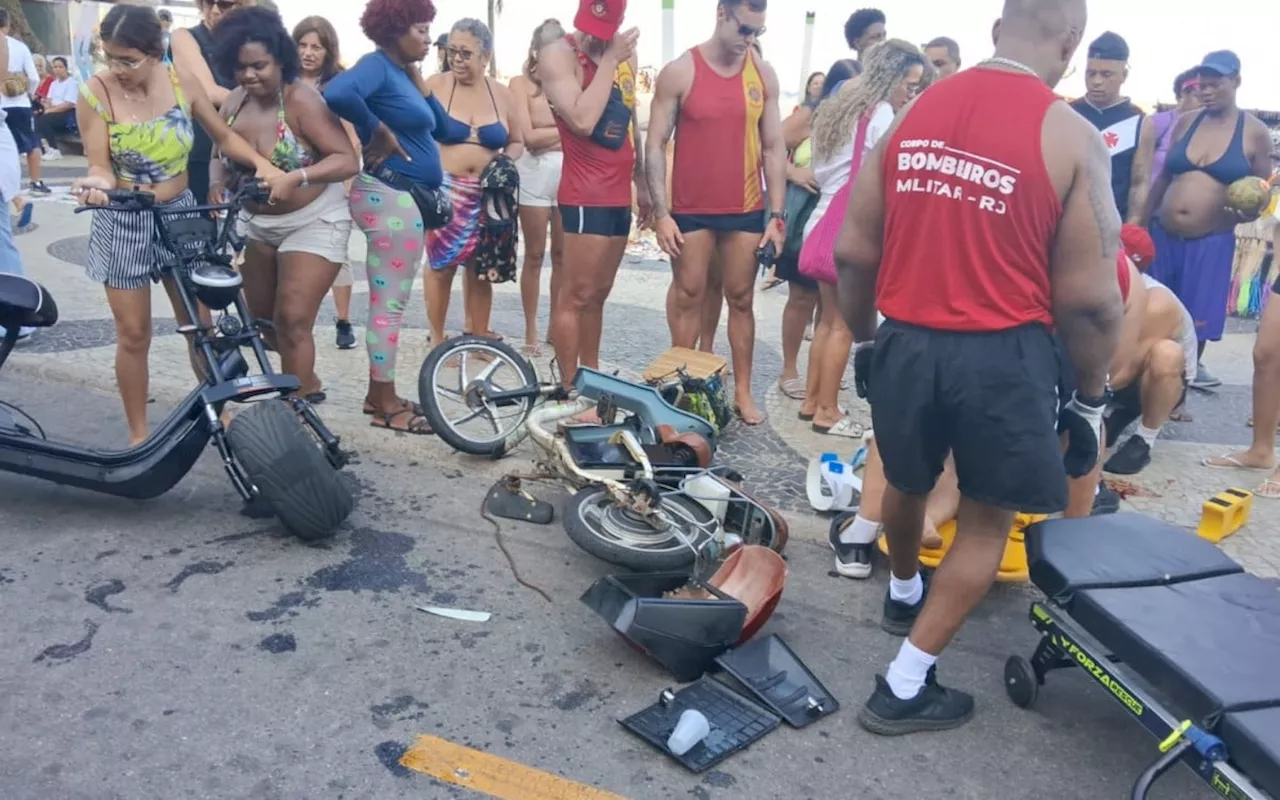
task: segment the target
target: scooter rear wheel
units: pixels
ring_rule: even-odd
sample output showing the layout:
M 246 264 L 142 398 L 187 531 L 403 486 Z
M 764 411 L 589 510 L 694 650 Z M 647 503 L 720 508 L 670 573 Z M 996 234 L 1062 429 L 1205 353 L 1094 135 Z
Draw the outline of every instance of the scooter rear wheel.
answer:
M 603 561 L 639 571 L 650 572 L 675 571 L 687 567 L 694 562 L 694 553 L 673 531 L 656 529 L 648 520 L 615 504 L 604 486 L 592 485 L 579 490 L 567 501 L 562 514 L 563 525 L 570 539 L 582 549 Z M 695 548 L 707 539 L 701 528 L 715 523 L 715 516 L 697 501 L 681 494 L 665 494 L 661 496 L 662 509 L 684 527 L 687 536 L 692 535 Z
M 438 437 L 455 450 L 468 454 L 497 459 L 506 453 L 507 441 L 525 421 L 538 401 L 538 377 L 531 363 L 509 345 L 497 340 L 473 335 L 465 335 L 452 338 L 434 348 L 423 363 L 419 377 L 419 398 L 426 417 Z M 487 399 L 487 393 L 495 391 L 509 392 L 527 389 L 527 396 L 495 404 Z
M 308 542 L 331 537 L 354 509 L 354 498 L 316 441 L 287 403 L 276 400 L 264 400 L 252 404 L 231 421 L 227 434 L 228 444 L 237 462 L 256 488 L 260 497 L 289 532 Z

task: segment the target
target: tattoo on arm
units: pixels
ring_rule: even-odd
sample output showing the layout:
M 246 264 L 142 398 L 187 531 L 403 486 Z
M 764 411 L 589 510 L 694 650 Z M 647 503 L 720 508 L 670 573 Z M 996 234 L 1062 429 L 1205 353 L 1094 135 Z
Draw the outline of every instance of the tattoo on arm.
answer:
M 673 131 L 673 122 L 678 112 L 678 102 L 663 100 L 664 104 L 669 103 L 670 108 L 664 107 L 660 109 L 657 105 L 659 101 L 656 97 L 651 112 L 644 166 L 646 182 L 655 219 L 659 219 L 669 213 L 666 204 L 666 148 Z
M 1095 134 L 1090 140 L 1087 150 L 1084 167 L 1088 181 L 1088 198 L 1098 228 L 1100 257 L 1104 259 L 1113 258 L 1119 245 L 1121 222 L 1111 187 L 1111 163 L 1110 156 L 1100 137 Z

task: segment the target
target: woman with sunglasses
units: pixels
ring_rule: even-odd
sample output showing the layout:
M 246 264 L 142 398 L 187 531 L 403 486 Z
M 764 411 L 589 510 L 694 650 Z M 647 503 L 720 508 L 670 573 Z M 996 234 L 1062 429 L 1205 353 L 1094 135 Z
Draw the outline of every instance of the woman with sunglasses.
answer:
M 349 138 L 318 92 L 299 81 L 300 61 L 297 48 L 277 13 L 258 6 L 233 11 L 220 25 L 215 40 L 215 64 L 219 71 L 234 74 L 239 85 L 225 101 L 221 114 L 229 126 L 286 175 L 281 182 L 283 195 L 266 204 L 247 204 L 240 218 L 248 239 L 242 271 L 246 298 L 254 317 L 274 321 L 268 337 L 281 356 L 282 370 L 301 380 L 300 394 L 313 404 L 326 399 L 315 370 L 314 323 L 321 304 L 346 258 L 352 224 L 342 183 L 360 168 Z M 213 194 L 219 194 L 228 180 L 240 180 L 240 170 L 225 160 L 212 164 Z
M 300 81 L 322 93 L 330 79 L 343 70 L 337 33 L 330 22 L 322 16 L 310 16 L 303 19 L 293 30 L 292 37 L 297 46 L 301 64 Z M 350 314 L 354 277 L 349 260 L 344 260 L 332 285 L 332 294 L 337 315 L 335 340 L 336 348 L 344 350 L 356 348 L 356 340 Z M 342 121 L 342 125 L 352 142 L 353 151 L 359 153 L 360 145 L 353 126 L 348 122 Z M 350 180 L 345 184 L 348 195 L 352 184 Z
M 282 173 L 225 125 L 198 83 L 182 83 L 175 69 L 164 61 L 163 31 L 155 11 L 149 7 L 114 5 L 101 23 L 101 41 L 108 68 L 82 85 L 76 115 L 89 164 L 88 177 L 77 180 L 73 188 L 83 205 L 103 205 L 108 202 L 104 191 L 119 188 L 152 192 L 159 208 L 178 209 L 197 204 L 188 184 L 188 162 L 196 119 L 210 131 L 221 150 L 238 163 L 251 167 L 259 178 L 269 179 L 274 195 L 282 190 Z M 131 446 L 147 438 L 148 355 L 152 329 L 150 275 L 156 264 L 174 257 L 159 241 L 151 214 L 94 213 L 90 229 L 87 273 L 91 280 L 103 284 L 116 324 L 116 375 L 128 422 Z M 164 282 L 180 326 L 191 323 L 171 279 Z M 202 380 L 202 371 L 192 352 L 192 368 Z
M 215 107 L 220 108 L 231 90 L 236 86 L 234 76 L 215 71 L 213 67 L 214 33 L 225 15 L 238 7 L 253 5 L 253 0 L 195 0 L 202 17 L 202 22 L 191 28 L 171 32 L 168 57 L 173 63 L 184 85 L 198 85 Z M 213 142 L 205 128 L 198 121 L 194 127 L 194 139 L 188 165 L 189 187 L 199 202 L 204 203 L 209 197 L 210 180 L 209 176 Z
M 463 266 L 464 332 L 497 337 L 489 329 L 493 283 L 511 281 L 516 277 L 514 227 L 507 253 L 498 257 L 487 244 L 481 246 L 486 223 L 486 184 L 491 174 L 505 163 L 510 174 L 510 211 L 518 207 L 514 161 L 523 154 L 523 135 L 515 102 L 509 89 L 485 75 L 493 47 L 493 35 L 479 19 L 463 19 L 454 24 L 449 35 L 447 53 L 451 70 L 427 79 L 428 99 L 438 123 L 435 134 L 445 175 L 442 187 L 452 204 L 453 218 L 449 225 L 426 233 L 430 271 L 425 282 L 428 315 L 433 345 L 442 343 L 455 270 Z
M 423 94 L 419 65 L 430 48 L 429 26 L 436 13 L 432 0 L 370 0 L 360 20 L 362 29 L 378 48 L 329 81 L 323 95 L 336 114 L 352 123 L 363 145 L 364 171 L 356 179 L 349 197 L 350 214 L 368 240 L 369 326 L 366 336 L 370 362 L 370 382 L 363 410 L 372 417 L 372 426 L 414 434 L 433 433 L 418 404 L 400 398 L 395 391 L 396 361 L 403 315 L 423 256 L 424 219 L 416 197 L 424 190 L 438 189 L 442 180 L 440 156 L 432 135 L 436 118 Z

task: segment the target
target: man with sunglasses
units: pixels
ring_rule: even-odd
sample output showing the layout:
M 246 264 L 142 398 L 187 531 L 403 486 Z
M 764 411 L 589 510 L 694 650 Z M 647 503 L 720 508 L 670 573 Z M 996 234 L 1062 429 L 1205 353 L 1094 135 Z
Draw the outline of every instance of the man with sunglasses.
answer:
M 673 346 L 692 348 L 697 342 L 710 265 L 715 260 L 721 265 L 724 294 L 729 306 L 729 336 L 733 366 L 736 412 L 750 426 L 765 421 L 750 393 L 755 327 L 753 304 L 757 249 L 772 245 L 775 253 L 782 251 L 785 234 L 784 198 L 786 156 L 781 127 L 778 80 L 774 71 L 752 48 L 764 31 L 767 0 L 719 0 L 713 36 L 685 53 L 660 71 L 650 114 L 646 172 L 659 246 L 672 257 L 673 278 L 667 297 L 667 315 Z M 670 211 L 665 204 L 666 168 L 665 147 L 675 131 Z M 770 210 L 765 214 L 766 186 Z

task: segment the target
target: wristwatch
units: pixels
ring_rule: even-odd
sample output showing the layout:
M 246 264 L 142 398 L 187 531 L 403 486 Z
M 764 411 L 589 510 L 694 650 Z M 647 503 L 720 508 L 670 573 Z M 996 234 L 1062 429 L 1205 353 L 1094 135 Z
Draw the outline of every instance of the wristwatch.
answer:
M 770 212 L 768 216 L 768 223 L 771 223 L 775 220 L 779 222 L 779 226 L 784 232 L 786 228 L 787 216 L 784 210 L 783 212 Z

